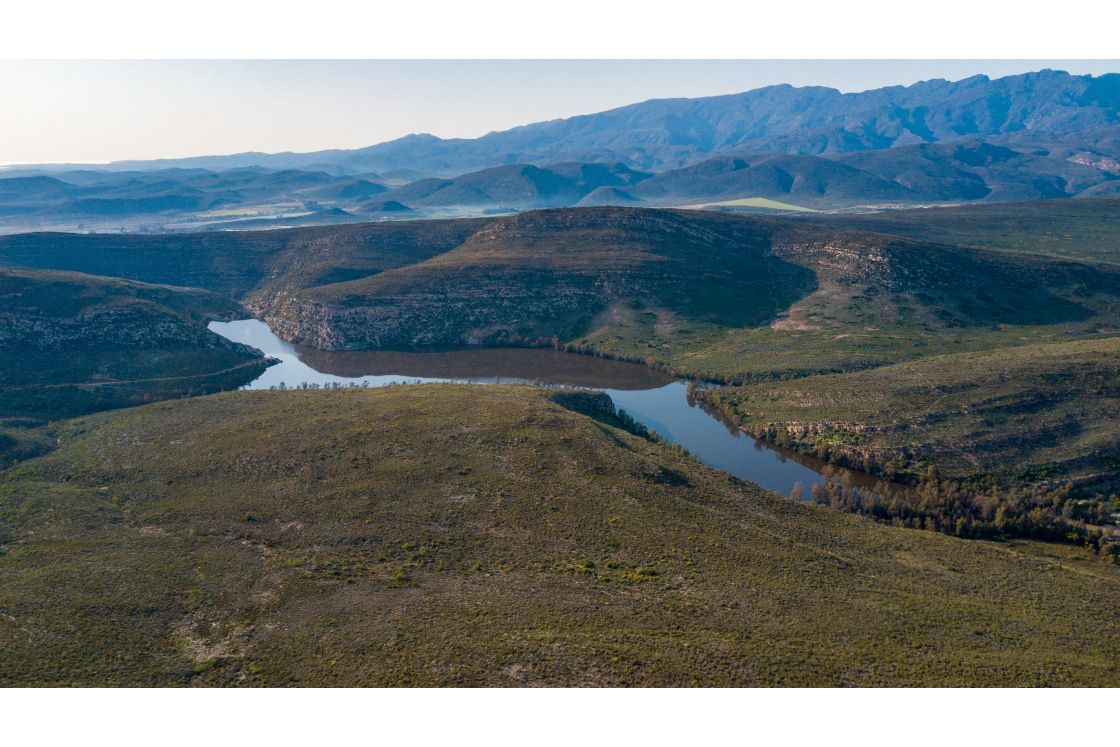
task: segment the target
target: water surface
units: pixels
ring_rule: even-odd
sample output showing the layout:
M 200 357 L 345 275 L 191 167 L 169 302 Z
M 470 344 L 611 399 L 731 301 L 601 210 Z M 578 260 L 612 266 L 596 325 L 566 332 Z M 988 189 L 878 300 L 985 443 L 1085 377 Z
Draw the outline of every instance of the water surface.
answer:
M 212 322 L 208 328 L 229 340 L 247 344 L 280 361 L 243 388 L 297 387 L 302 384 L 386 386 L 390 384 L 440 382 L 489 384 L 502 383 L 542 384 L 602 390 L 623 410 L 670 442 L 679 444 L 706 464 L 785 495 L 798 492 L 808 500 L 812 486 L 831 480 L 869 489 L 882 489 L 889 485 L 861 473 L 830 466 L 822 462 L 774 448 L 731 428 L 689 401 L 687 383 L 642 365 L 547 349 L 505 348 L 444 351 L 323 351 L 293 345 L 276 336 L 263 321 L 253 319 L 230 322 Z

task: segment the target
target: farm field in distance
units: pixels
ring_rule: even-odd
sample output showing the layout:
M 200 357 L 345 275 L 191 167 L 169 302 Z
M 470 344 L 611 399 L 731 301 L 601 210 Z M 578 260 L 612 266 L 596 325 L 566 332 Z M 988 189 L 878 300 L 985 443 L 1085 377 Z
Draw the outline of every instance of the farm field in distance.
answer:
M 693 205 L 686 205 L 681 207 L 698 209 L 703 208 L 721 207 L 742 208 L 755 208 L 772 211 L 785 212 L 804 212 L 808 213 L 819 212 L 815 209 L 761 197 L 746 197 L 737 199 L 706 203 L 700 203 Z

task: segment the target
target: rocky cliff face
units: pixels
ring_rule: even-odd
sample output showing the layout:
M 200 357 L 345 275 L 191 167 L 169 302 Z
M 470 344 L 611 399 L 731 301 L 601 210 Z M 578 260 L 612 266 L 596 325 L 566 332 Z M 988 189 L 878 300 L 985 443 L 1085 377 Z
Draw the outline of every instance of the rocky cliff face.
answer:
M 912 325 L 935 330 L 1004 323 L 1029 324 L 1080 320 L 1088 314 L 1082 301 L 1091 294 L 1120 292 L 1120 276 L 1071 262 L 1038 259 L 791 221 L 748 220 L 704 213 L 612 208 L 531 212 L 478 225 L 460 245 L 424 260 L 352 280 L 305 287 L 287 281 L 250 300 L 250 308 L 280 336 L 294 343 L 327 350 L 575 343 L 588 339 L 637 341 L 639 355 L 656 346 L 689 344 L 681 334 L 768 325 L 780 332 L 819 329 L 822 318 L 841 323 Z
M 1087 312 L 1080 302 L 1089 294 L 1118 292 L 1119 277 L 1076 262 L 1029 260 L 1011 255 L 893 237 L 881 234 L 846 232 L 813 236 L 809 231 L 793 230 L 776 237 L 771 251 L 779 258 L 813 269 L 821 285 L 821 296 L 853 297 L 866 293 L 933 314 L 926 319 L 956 327 L 996 323 L 1050 323 L 1084 318 Z
M 72 273 L 31 270 L 0 270 L 0 413 L 41 418 L 63 417 L 196 393 L 234 388 L 254 378 L 267 364 L 260 352 L 220 337 L 206 329 L 207 319 L 239 317 L 245 313 L 236 302 L 205 291 L 139 283 Z
M 668 315 L 686 322 L 734 327 L 762 323 L 812 286 L 812 273 L 770 254 L 766 235 L 758 224 L 720 215 L 612 208 L 530 212 L 481 225 L 460 245 L 431 259 L 349 282 L 305 288 L 289 287 L 249 301 L 250 308 L 285 339 L 318 348 L 347 349 L 434 346 L 535 344 L 576 339 L 590 332 L 595 318 L 608 308 L 621 306 L 641 314 Z
M 508 282 L 508 278 L 488 280 L 480 278 L 464 287 L 366 297 L 350 303 L 331 303 L 298 296 L 288 296 L 252 307 L 279 336 L 294 343 L 329 350 L 455 346 L 539 344 L 554 337 L 567 338 L 581 333 L 605 304 L 594 283 L 582 278 L 524 285 Z
M 0 347 L 19 345 L 25 345 L 48 350 L 63 350 L 74 346 L 93 347 L 97 346 L 151 349 L 170 346 L 197 346 L 209 349 L 225 347 L 232 349 L 234 344 L 208 332 L 202 325 L 192 320 L 160 312 L 157 308 L 142 306 L 138 308 L 118 308 L 98 309 L 73 317 L 61 317 L 30 311 L 0 310 Z

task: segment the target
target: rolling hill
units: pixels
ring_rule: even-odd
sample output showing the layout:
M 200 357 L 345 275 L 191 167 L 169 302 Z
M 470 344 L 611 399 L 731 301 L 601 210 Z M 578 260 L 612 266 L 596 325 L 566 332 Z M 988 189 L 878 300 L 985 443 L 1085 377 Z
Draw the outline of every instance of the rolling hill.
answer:
M 0 228 L 9 231 L 39 227 L 96 228 L 115 227 L 161 231 L 172 225 L 182 230 L 229 229 L 356 222 L 362 217 L 450 217 L 553 207 L 617 205 L 675 206 L 766 198 L 805 207 L 829 209 L 859 206 L 1008 201 L 1108 195 L 1120 189 L 1120 168 L 1113 169 L 1106 157 L 1040 155 L 969 139 L 953 144 L 917 145 L 846 154 L 815 155 L 738 153 L 711 157 L 691 165 L 654 174 L 635 170 L 621 163 L 559 163 L 542 166 L 520 163 L 479 170 L 448 178 L 424 178 L 391 188 L 365 179 L 295 171 L 273 172 L 253 168 L 221 173 L 177 170 L 123 173 L 62 172 L 55 175 L 0 178 Z
M 620 205 L 677 206 L 753 198 L 771 199 L 821 209 L 890 204 L 898 205 L 982 201 L 1015 201 L 1103 195 L 1120 188 L 1120 173 L 1071 159 L 1031 154 L 974 140 L 950 144 L 918 145 L 856 153 L 824 156 L 771 153 L 738 153 L 712 157 L 691 165 L 654 174 L 630 170 L 622 164 L 559 164 L 543 167 L 521 164 L 486 169 L 447 179 L 425 179 L 390 191 L 385 197 L 417 209 L 438 213 L 442 209 L 474 210 L 500 208 L 516 210 L 550 207 Z
M 704 324 L 738 327 L 762 323 L 814 287 L 811 272 L 770 256 L 767 237 L 750 222 L 731 218 L 605 208 L 577 210 L 542 211 L 493 220 L 471 234 L 461 245 L 424 261 L 352 281 L 269 295 L 256 294 L 250 305 L 284 337 L 313 347 L 337 349 L 485 344 L 540 344 L 549 340 L 570 341 L 604 319 L 627 310 L 663 311 Z
M 1087 196 L 1116 181 L 1113 173 L 1074 160 L 1035 155 L 988 143 L 968 141 L 963 143 L 907 146 L 880 152 L 869 152 L 843 155 L 841 162 L 905 186 L 924 199 L 946 201 L 964 201 L 982 199 L 990 201 L 1017 201 Z
M 244 686 L 385 685 L 1116 685 L 1120 638 L 1113 611 L 1120 602 L 1120 567 L 1093 562 L 1076 549 L 1022 542 L 998 544 L 893 528 L 765 492 L 620 428 L 600 398 L 528 388 L 425 385 L 374 390 L 230 393 L 91 416 L 63 425 L 59 450 L 8 473 L 0 485 L 0 678 L 4 685 L 239 685 Z
M 827 228 L 869 231 L 943 243 L 1009 252 L 1115 264 L 1120 262 L 1120 197 L 1072 201 L 1044 201 L 891 211 L 872 214 L 813 216 L 812 222 Z
M 769 382 L 707 393 L 711 399 L 751 430 L 776 429 L 788 432 L 784 442 L 808 453 L 830 448 L 832 460 L 855 465 L 894 465 L 895 472 L 916 481 L 933 465 L 944 477 L 997 479 L 1008 485 L 1041 480 L 1114 483 L 1119 465 L 1115 423 L 1120 414 L 1120 336 L 1110 338 L 1004 348 L 980 353 L 947 354 L 843 375 L 811 376 L 787 382 Z
M 253 290 L 274 287 L 299 288 L 367 276 L 405 264 L 414 263 L 456 247 L 485 221 L 462 220 L 422 222 L 380 223 L 281 230 L 159 235 L 90 235 L 39 233 L 0 236 L 0 266 L 63 270 L 129 279 L 141 282 L 202 288 L 233 298 L 243 298 Z
M 43 421 L 163 399 L 234 388 L 256 377 L 267 365 L 258 351 L 232 343 L 206 330 L 208 319 L 231 318 L 243 313 L 235 301 L 205 291 L 154 285 L 57 271 L 0 270 L 0 418 L 22 417 Z
M 576 208 L 483 219 L 408 221 L 271 231 L 154 236 L 87 236 L 36 234 L 0 237 L 0 266 L 67 270 L 147 282 L 199 286 L 245 302 L 288 339 L 335 349 L 491 343 L 545 343 L 668 366 L 683 374 L 730 381 L 863 369 L 929 355 L 1092 336 L 1120 327 L 1117 303 L 1118 264 L 1110 254 L 1114 198 L 1040 202 L 1044 210 L 1018 205 L 903 211 L 864 216 L 744 217 L 707 212 L 616 208 Z M 1018 234 L 1007 231 L 1008 222 L 1035 210 Z
M 1120 186 L 1117 173 L 1071 159 L 1031 154 L 974 140 L 950 144 L 917 145 L 823 157 L 782 154 L 750 154 L 717 156 L 683 168 L 662 172 L 632 188 L 615 187 L 613 204 L 640 203 L 652 206 L 670 206 L 749 198 L 768 198 L 820 209 L 889 204 L 1003 202 L 1106 195 Z M 592 199 L 597 204 L 608 202 L 601 194 Z
M 543 168 L 527 164 L 502 166 L 470 173 L 451 179 L 425 179 L 391 190 L 385 197 L 413 207 L 507 207 L 516 209 L 571 206 L 596 189 L 629 186 L 649 178 L 649 174 L 634 171 L 622 164 L 563 163 Z
M 833 206 L 874 201 L 908 202 L 926 199 L 926 195 L 888 179 L 822 157 L 776 154 L 713 157 L 687 167 L 662 173 L 628 190 L 627 194 L 644 203 L 655 205 L 678 205 L 701 202 L 712 202 L 748 197 L 778 198 L 797 204 Z
M 200 169 L 173 169 L 121 172 L 101 170 L 52 171 L 48 174 L 19 169 L 10 177 L 0 170 L 0 230 L 7 233 L 42 229 L 160 231 L 179 223 L 181 228 L 216 226 L 233 227 L 237 220 L 311 214 L 325 207 L 352 207 L 389 189 L 365 178 L 329 175 L 320 171 L 270 170 L 255 167 L 232 169 L 219 172 Z M 319 223 L 329 222 L 330 215 L 319 215 Z
M 695 211 L 671 211 L 625 208 L 581 208 L 527 213 L 473 224 L 461 244 L 423 260 L 343 282 L 315 285 L 282 279 L 247 296 L 247 303 L 285 338 L 315 347 L 341 349 L 478 344 L 549 344 L 670 366 L 679 373 L 726 380 L 856 370 L 933 354 L 1048 341 L 1055 334 L 1081 338 L 1120 327 L 1120 268 L 1088 260 L 1089 248 L 1076 260 L 959 246 L 817 224 L 815 218 L 750 218 Z M 1092 200 L 1064 204 L 1067 224 L 1089 221 L 1099 210 Z M 423 222 L 415 225 L 453 225 L 457 222 Z

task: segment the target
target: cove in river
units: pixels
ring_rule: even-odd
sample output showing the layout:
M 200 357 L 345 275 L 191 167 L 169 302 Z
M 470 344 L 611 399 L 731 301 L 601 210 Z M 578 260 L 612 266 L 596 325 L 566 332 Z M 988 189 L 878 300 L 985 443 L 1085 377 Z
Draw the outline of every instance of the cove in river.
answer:
M 511 348 L 484 348 L 447 351 L 324 351 L 292 345 L 275 335 L 262 320 L 211 322 L 208 329 L 232 341 L 248 345 L 279 361 L 243 389 L 259 389 L 306 384 L 386 386 L 391 384 L 441 382 L 490 384 L 501 383 L 543 384 L 606 391 L 617 407 L 670 442 L 679 444 L 704 463 L 787 496 L 800 484 L 803 498 L 808 500 L 813 485 L 834 482 L 883 493 L 898 487 L 863 474 L 769 446 L 725 424 L 688 401 L 687 383 L 642 365 L 547 349 Z

